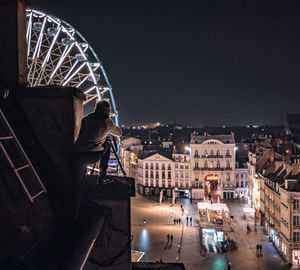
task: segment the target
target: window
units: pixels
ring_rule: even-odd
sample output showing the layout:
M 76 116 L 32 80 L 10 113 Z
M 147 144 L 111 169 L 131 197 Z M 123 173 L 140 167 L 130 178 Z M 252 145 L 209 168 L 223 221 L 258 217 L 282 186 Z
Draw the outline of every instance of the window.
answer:
M 242 173 L 241 175 L 241 179 L 243 179 L 244 175 Z
M 196 160 L 195 164 L 195 168 L 198 168 L 199 166 L 198 162 Z
M 299 232 L 294 232 L 294 242 L 299 242 L 299 238 L 300 234 Z
M 162 166 L 162 170 L 165 170 L 165 164 L 163 162 Z
M 148 183 L 148 179 L 146 179 L 145 184 L 145 186 L 148 186 L 149 182 Z
M 207 150 L 205 150 L 204 153 L 205 156 L 209 155 L 208 154 Z
M 300 226 L 300 216 L 294 216 L 293 219 L 293 225 L 296 226 Z
M 178 187 L 178 182 L 175 182 L 175 187 Z
M 230 151 L 228 150 L 226 150 L 226 156 L 230 156 Z
M 159 185 L 159 180 L 156 180 L 156 187 L 160 186 Z
M 180 165 L 180 169 L 182 170 L 183 169 L 183 165 Z
M 239 179 L 239 175 L 237 173 L 236 178 L 237 179 Z
M 150 184 L 152 187 L 154 182 L 154 181 L 151 179 Z
M 220 168 L 220 161 L 217 161 L 217 168 Z
M 178 163 L 175 163 L 175 169 L 178 169 Z
M 145 169 L 148 169 L 148 163 L 145 164 Z
M 214 155 L 214 151 L 212 149 L 210 152 L 211 157 L 212 156 Z
M 180 174 L 180 178 L 182 179 L 183 178 L 183 174 Z
M 217 156 L 220 156 L 220 152 L 221 151 L 217 150 Z
M 195 156 L 198 156 L 198 150 L 195 150 Z
M 204 168 L 208 168 L 208 164 L 206 160 L 204 163 Z M 196 164 L 195 163 L 195 165 L 196 165 Z M 198 167 L 198 164 L 197 165 Z
M 244 181 L 241 181 L 241 186 L 243 189 L 244 185 Z
M 153 178 L 153 171 L 150 171 L 150 178 Z
M 168 170 L 171 170 L 171 164 L 168 164 Z
M 229 181 L 230 181 L 230 174 L 228 172 L 226 175 L 226 180 Z
M 165 179 L 165 171 L 162 171 L 162 179 Z
M 248 187 L 248 183 L 249 182 L 245 181 L 245 187 Z
M 239 185 L 239 181 L 236 182 L 236 186 L 238 189 Z
M 226 161 L 226 167 L 229 168 L 230 168 L 230 162 L 228 161 Z
M 159 170 L 159 165 L 160 164 L 156 163 L 156 170 Z
M 165 187 L 165 180 L 162 180 L 162 186 Z
M 210 168 L 214 168 L 214 162 L 212 160 L 210 163 Z
M 294 210 L 299 210 L 300 200 L 294 200 Z
M 189 165 L 187 163 L 185 166 L 185 169 L 188 169 L 189 167 Z
M 159 178 L 159 172 L 157 170 L 155 176 L 156 174 L 156 178 Z
M 171 173 L 172 172 L 168 171 L 168 179 L 171 179 Z
M 185 176 L 186 179 L 190 178 L 188 177 L 188 173 L 186 173 Z
M 151 163 L 150 166 L 151 169 L 153 169 L 153 163 Z
M 185 184 L 186 189 L 187 188 L 189 187 L 189 183 L 187 181 Z

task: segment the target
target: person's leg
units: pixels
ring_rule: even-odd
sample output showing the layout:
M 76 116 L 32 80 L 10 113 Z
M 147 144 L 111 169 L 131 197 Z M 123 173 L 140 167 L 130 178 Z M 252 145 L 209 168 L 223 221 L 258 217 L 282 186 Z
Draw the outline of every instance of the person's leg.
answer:
M 71 160 L 72 168 L 72 175 L 73 191 L 71 195 L 71 216 L 73 219 L 77 219 L 78 217 L 82 199 L 82 195 L 84 187 L 84 184 L 86 176 L 87 165 L 90 164 L 97 162 L 99 159 L 100 152 L 76 152 L 72 154 Z
M 110 144 L 106 141 L 104 145 L 104 149 L 101 154 L 100 165 L 100 176 L 105 177 L 107 172 L 108 164 L 110 157 Z

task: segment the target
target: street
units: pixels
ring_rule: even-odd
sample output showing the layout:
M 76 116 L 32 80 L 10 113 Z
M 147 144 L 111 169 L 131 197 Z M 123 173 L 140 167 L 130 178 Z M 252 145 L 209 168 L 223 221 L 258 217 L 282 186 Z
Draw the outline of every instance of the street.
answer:
M 143 197 L 137 193 L 136 197 L 131 199 L 132 208 L 131 217 L 131 226 L 133 238 L 132 243 L 133 249 L 145 252 L 142 261 L 157 261 L 161 259 L 165 262 L 183 262 L 187 270 L 201 269 L 208 270 L 221 270 L 226 269 L 229 261 L 232 265 L 231 269 L 239 269 L 250 270 L 257 269 L 266 270 L 270 269 L 275 270 L 291 269 L 283 260 L 268 238 L 263 232 L 262 227 L 258 225 L 256 233 L 254 231 L 247 233 L 246 228 L 247 222 L 243 216 L 243 212 L 242 208 L 247 206 L 244 201 L 238 200 L 223 200 L 222 202 L 226 203 L 230 211 L 234 216 L 232 227 L 235 232 L 229 232 L 229 237 L 237 243 L 238 248 L 233 251 L 228 251 L 222 254 L 213 252 L 207 252 L 204 254 L 200 255 L 199 224 L 197 206 L 196 202 L 191 203 L 189 199 L 178 199 L 174 206 L 165 201 L 159 206 L 157 198 L 149 197 Z M 262 257 L 256 257 L 256 246 L 258 243 L 262 244 Z M 180 204 L 182 205 L 186 213 L 188 210 L 188 215 L 192 217 L 192 224 L 186 220 L 186 214 L 182 215 Z M 181 223 L 174 225 L 174 219 L 181 219 Z M 167 234 L 173 235 L 173 241 L 167 238 Z M 142 221 L 146 219 L 146 224 Z

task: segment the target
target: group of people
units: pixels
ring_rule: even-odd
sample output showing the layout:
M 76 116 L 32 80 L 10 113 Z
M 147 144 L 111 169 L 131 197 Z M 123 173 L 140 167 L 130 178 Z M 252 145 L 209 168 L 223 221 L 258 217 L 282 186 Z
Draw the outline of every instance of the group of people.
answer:
M 181 224 L 181 219 L 180 218 L 176 219 L 178 218 L 174 218 L 174 225 L 179 224 Z
M 256 247 L 256 249 L 257 253 L 256 251 L 257 257 L 262 256 L 262 245 L 261 244 L 257 244 Z
M 171 243 L 172 242 L 174 238 L 172 234 L 170 235 L 168 232 L 167 237 L 168 243 L 171 239 Z

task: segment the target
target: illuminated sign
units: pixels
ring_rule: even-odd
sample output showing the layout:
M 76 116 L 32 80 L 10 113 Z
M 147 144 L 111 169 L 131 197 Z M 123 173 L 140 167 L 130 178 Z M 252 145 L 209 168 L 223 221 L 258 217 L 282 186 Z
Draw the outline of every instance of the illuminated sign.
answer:
M 210 175 L 206 176 L 205 180 L 210 181 L 214 181 L 218 180 L 218 176 L 216 175 Z

